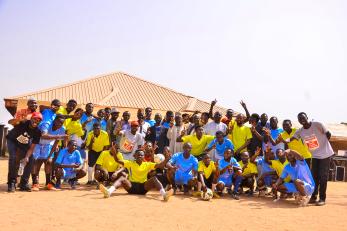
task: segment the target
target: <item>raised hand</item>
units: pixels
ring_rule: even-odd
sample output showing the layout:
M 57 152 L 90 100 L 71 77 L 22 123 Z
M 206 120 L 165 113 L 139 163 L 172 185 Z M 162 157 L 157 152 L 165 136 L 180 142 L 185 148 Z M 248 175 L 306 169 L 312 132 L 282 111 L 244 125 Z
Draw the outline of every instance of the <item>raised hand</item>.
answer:
M 244 103 L 241 99 L 240 103 L 243 108 L 247 107 L 246 106 L 246 103 Z

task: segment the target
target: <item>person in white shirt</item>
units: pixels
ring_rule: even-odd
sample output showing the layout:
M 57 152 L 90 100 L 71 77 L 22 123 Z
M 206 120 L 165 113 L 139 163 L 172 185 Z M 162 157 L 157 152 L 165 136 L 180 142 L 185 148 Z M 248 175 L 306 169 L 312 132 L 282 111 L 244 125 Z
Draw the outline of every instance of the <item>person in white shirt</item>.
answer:
M 182 122 L 183 120 L 181 114 L 177 113 L 175 116 L 175 124 L 171 123 L 167 133 L 167 137 L 169 140 L 169 146 L 172 153 L 182 152 L 183 150 L 183 143 L 181 142 L 177 142 L 176 140 L 178 136 L 180 136 L 182 131 L 186 129 L 183 123 Z
M 132 121 L 131 124 L 131 128 L 130 130 L 126 130 L 120 131 L 118 133 L 121 137 L 119 145 L 119 149 L 122 154 L 123 154 L 123 158 L 126 160 L 134 160 L 133 154 L 134 154 L 137 149 L 141 148 L 144 144 L 144 137 L 138 132 L 139 124 L 137 121 Z
M 220 112 L 216 111 L 218 112 L 215 112 L 213 117 L 213 121 L 212 121 L 208 123 L 204 126 L 204 130 L 205 134 L 210 135 L 215 135 L 217 131 L 222 131 L 224 134 L 225 135 L 227 131 L 227 125 L 221 122 L 221 120 L 222 116 Z

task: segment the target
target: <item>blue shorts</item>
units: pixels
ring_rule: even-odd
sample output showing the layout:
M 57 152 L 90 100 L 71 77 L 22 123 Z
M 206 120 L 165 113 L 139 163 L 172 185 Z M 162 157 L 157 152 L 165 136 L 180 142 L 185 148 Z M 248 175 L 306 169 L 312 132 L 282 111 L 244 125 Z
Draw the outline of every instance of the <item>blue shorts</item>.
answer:
M 33 154 L 34 159 L 47 159 L 52 149 L 53 145 L 49 144 L 37 144 L 34 149 Z M 53 152 L 51 157 L 53 158 L 54 156 L 54 152 Z
M 83 149 L 79 147 L 77 149 L 80 153 L 82 159 L 85 160 L 86 158 L 86 151 Z
M 226 177 L 219 177 L 218 179 L 218 183 L 222 183 L 225 185 L 223 186 L 230 187 L 232 184 L 232 177 L 224 178 Z
M 265 176 L 264 179 L 265 186 L 270 187 L 272 186 L 272 182 L 273 176 L 269 175 L 270 176 Z
M 76 172 L 72 171 L 74 170 L 70 168 L 63 168 L 63 179 L 71 179 L 76 177 Z
M 286 188 L 288 193 L 298 193 L 298 189 L 297 191 L 296 187 L 294 183 L 284 183 L 284 185 Z M 310 195 L 309 196 L 313 194 L 314 190 L 314 186 L 312 186 L 312 185 L 305 182 L 303 182 L 304 184 L 304 188 L 306 195 Z
M 175 184 L 182 185 L 187 185 L 189 181 L 193 178 L 192 174 L 179 171 L 176 171 L 175 174 Z

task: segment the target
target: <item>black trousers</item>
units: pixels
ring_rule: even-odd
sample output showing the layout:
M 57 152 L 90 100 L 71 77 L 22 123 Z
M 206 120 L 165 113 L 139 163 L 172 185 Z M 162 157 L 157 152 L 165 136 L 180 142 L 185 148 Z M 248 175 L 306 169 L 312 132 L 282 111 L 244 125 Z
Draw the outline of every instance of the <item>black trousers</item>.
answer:
M 319 199 L 325 201 L 326 199 L 326 194 L 328 178 L 329 173 L 330 161 L 331 157 L 327 157 L 329 158 L 322 159 L 312 158 L 312 166 L 311 170 L 315 183 L 315 189 L 312 195 L 312 197 L 316 198 L 319 191 Z

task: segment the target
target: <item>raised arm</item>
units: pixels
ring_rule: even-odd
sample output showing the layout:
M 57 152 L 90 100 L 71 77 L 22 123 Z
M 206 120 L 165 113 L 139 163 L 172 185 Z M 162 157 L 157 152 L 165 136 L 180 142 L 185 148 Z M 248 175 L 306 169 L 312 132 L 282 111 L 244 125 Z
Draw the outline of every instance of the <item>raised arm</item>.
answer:
M 216 105 L 217 101 L 216 99 L 212 101 L 210 105 L 209 114 L 209 118 L 213 118 L 213 107 Z
M 241 105 L 244 109 L 246 114 L 246 118 L 245 118 L 244 122 L 248 122 L 250 117 L 250 114 L 246 105 L 246 103 L 244 103 L 241 99 L 240 105 L 241 103 Z

